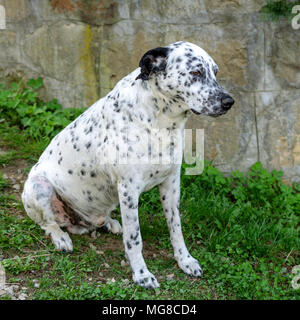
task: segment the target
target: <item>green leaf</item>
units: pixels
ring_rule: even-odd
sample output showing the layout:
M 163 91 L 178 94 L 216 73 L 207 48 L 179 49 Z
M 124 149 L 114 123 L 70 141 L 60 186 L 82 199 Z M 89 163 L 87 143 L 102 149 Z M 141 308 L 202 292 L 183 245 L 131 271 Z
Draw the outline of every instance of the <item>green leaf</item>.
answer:
M 31 88 L 36 90 L 42 88 L 43 86 L 43 79 L 40 77 L 36 79 L 31 79 L 27 82 L 27 86 L 31 87 Z

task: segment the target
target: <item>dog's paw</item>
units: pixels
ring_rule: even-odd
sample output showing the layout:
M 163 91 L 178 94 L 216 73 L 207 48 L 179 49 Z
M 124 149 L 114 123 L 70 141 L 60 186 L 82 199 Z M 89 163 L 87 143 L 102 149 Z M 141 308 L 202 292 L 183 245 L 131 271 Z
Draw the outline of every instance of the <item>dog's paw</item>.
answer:
M 71 252 L 73 251 L 73 246 L 72 241 L 70 237 L 67 232 L 64 232 L 60 233 L 51 233 L 50 235 L 51 239 L 57 250 L 70 253 Z
M 137 275 L 134 274 L 133 277 L 133 281 L 137 284 L 148 289 L 152 289 L 159 288 L 159 284 L 154 275 L 148 271 L 147 271 Z
M 188 257 L 190 258 L 186 258 L 181 261 L 178 262 L 179 267 L 187 274 L 191 276 L 197 277 L 201 277 L 203 274 L 201 267 L 198 261 L 192 257 Z
M 106 229 L 114 234 L 121 234 L 122 232 L 122 228 L 119 222 L 120 221 L 118 221 L 114 219 L 109 219 L 109 220 L 105 225 Z

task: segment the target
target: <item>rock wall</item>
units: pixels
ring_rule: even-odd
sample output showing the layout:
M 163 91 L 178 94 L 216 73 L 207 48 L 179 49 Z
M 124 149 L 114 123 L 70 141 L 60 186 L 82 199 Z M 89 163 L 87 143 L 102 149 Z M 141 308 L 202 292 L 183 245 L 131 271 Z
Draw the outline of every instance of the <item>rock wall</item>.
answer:
M 228 172 L 238 169 L 244 171 L 256 161 L 260 161 L 269 169 L 281 169 L 290 181 L 300 181 L 300 30 L 293 30 L 289 22 L 262 22 L 258 10 L 266 3 L 262 0 L 108 0 L 0 0 L 0 4 L 6 8 L 6 30 L 0 30 L 0 81 L 22 77 L 28 78 L 42 76 L 46 87 L 43 94 L 48 98 L 57 98 L 66 107 L 77 107 L 88 106 L 108 92 L 119 79 L 137 67 L 140 58 L 145 51 L 157 46 L 162 46 L 180 40 L 190 41 L 201 46 L 213 57 L 220 67 L 219 80 L 234 96 L 236 103 L 230 112 L 225 116 L 215 119 L 202 116 L 193 116 L 188 123 L 188 128 L 205 128 L 205 157 L 210 160 L 223 171 Z

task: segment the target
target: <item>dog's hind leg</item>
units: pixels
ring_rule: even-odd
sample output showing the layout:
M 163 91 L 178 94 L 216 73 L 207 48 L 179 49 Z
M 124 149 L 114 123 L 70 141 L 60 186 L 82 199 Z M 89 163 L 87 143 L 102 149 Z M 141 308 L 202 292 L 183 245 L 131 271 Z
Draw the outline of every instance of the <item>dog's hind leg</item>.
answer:
M 73 244 L 67 232 L 62 231 L 59 225 L 51 203 L 55 193 L 54 189 L 52 185 L 47 178 L 42 176 L 36 175 L 30 178 L 26 181 L 22 195 L 22 200 L 26 211 L 29 217 L 41 227 L 45 231 L 46 235 L 49 235 L 57 250 L 68 252 L 72 252 L 73 248 Z M 66 227 L 68 224 L 66 218 Z

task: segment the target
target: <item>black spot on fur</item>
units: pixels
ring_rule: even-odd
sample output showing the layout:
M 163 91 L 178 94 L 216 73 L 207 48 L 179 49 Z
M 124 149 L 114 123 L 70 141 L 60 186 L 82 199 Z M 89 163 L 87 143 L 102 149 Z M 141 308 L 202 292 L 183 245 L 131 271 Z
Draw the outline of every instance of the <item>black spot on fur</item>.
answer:
M 130 243 L 129 242 L 128 240 L 126 244 L 127 246 L 128 251 L 129 250 L 133 248 L 132 247 Z
M 91 171 L 90 176 L 94 178 L 95 177 L 98 175 L 93 171 Z

